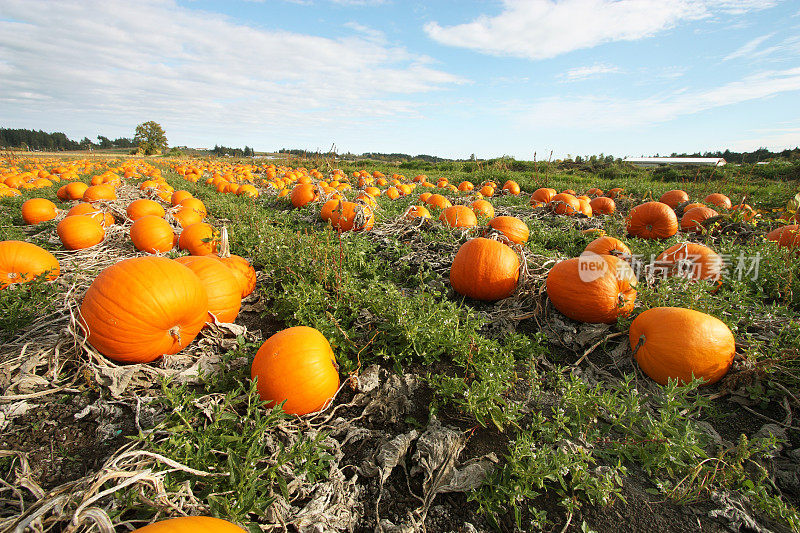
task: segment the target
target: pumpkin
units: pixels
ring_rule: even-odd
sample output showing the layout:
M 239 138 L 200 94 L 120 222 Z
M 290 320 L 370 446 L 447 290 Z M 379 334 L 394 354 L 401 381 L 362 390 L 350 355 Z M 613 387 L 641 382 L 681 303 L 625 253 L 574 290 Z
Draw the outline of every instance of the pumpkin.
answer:
M 532 205 L 536 203 L 543 203 L 545 204 L 550 202 L 556 194 L 556 190 L 551 188 L 539 188 L 532 193 L 530 201 Z
M 170 196 L 170 202 L 172 206 L 176 206 L 180 204 L 183 200 L 194 197 L 190 192 L 183 190 L 179 190 L 173 192 Z
M 610 215 L 614 213 L 616 208 L 614 200 L 607 197 L 599 196 L 592 199 L 589 203 L 592 210 L 593 214 L 598 215 Z
M 21 207 L 21 214 L 25 223 L 31 225 L 35 225 L 41 222 L 52 220 L 57 216 L 57 210 L 56 206 L 52 201 L 42 198 L 33 198 L 24 202 Z
M 217 251 L 216 230 L 209 224 L 202 222 L 198 222 L 183 229 L 178 240 L 178 245 L 180 249 L 188 251 L 191 255 L 200 256 L 211 254 Z
M 452 206 L 451 202 L 445 197 L 439 194 L 433 194 L 426 199 L 425 201 L 426 204 L 431 207 L 440 209 L 444 209 Z
M 135 221 L 144 216 L 150 215 L 160 217 L 165 217 L 165 210 L 158 202 L 147 199 L 136 199 L 127 206 L 126 211 L 127 216 L 130 220 Z
M 85 202 L 94 202 L 104 200 L 114 200 L 117 198 L 115 190 L 111 185 L 105 184 L 91 185 L 85 190 L 82 199 Z
M 394 200 L 400 197 L 400 193 L 398 189 L 395 187 L 391 187 L 386 190 L 385 195 L 389 198 L 393 200 Z
M 594 188 L 591 188 L 586 191 L 586 195 L 591 196 L 600 197 L 603 195 L 603 191 L 601 189 L 592 187 Z
M 757 212 L 748 204 L 740 204 L 732 206 L 731 211 L 734 212 L 739 212 L 743 213 L 740 216 L 746 221 L 751 221 L 757 216 Z
M 193 340 L 205 323 L 208 312 L 208 299 L 200 279 L 189 269 L 170 259 L 159 257 L 138 257 L 123 260 L 108 267 L 99 274 L 86 292 L 80 308 L 80 322 L 87 335 L 88 342 L 104 355 L 115 361 L 127 363 L 147 363 L 167 354 L 177 353 Z
M 427 201 L 432 195 L 433 194 L 429 192 L 425 192 L 419 195 L 419 201 L 425 203 L 427 203 Z
M 705 197 L 703 201 L 708 204 L 711 204 L 720 208 L 727 209 L 731 209 L 732 203 L 730 199 L 726 195 L 719 193 L 712 193 Z
M 477 225 L 477 218 L 475 212 L 468 207 L 461 205 L 457 205 L 443 209 L 440 214 L 439 219 L 444 225 L 452 228 L 473 227 Z
M 590 252 L 586 252 L 579 257 L 559 262 L 551 268 L 546 280 L 546 288 L 548 296 L 556 309 L 569 318 L 577 321 L 591 323 L 614 323 L 620 317 L 627 316 L 632 310 L 635 302 L 637 281 L 633 269 L 623 260 L 611 255 L 600 255 Z
M 207 209 L 202 201 L 193 197 L 189 197 L 191 198 L 186 198 L 180 201 L 179 205 L 183 208 L 191 209 L 200 215 L 201 219 L 204 219 L 207 215 Z
M 516 253 L 508 246 L 497 241 L 484 238 L 476 238 L 467 241 L 458 250 L 451 266 L 450 275 L 450 282 L 453 288 L 457 293 L 477 300 L 494 301 L 508 297 L 515 291 L 519 277 L 520 262 Z
M 431 215 L 427 208 L 423 206 L 412 205 L 406 210 L 404 217 L 409 219 L 418 218 L 431 218 Z
M 243 529 L 227 521 L 218 518 L 198 516 L 187 516 L 163 520 L 135 530 L 134 533 L 244 533 Z
M 510 194 L 514 195 L 518 195 L 522 192 L 518 183 L 512 180 L 507 180 L 503 185 L 502 189 Z
M 338 208 L 341 201 L 338 199 L 334 198 L 328 200 L 324 203 L 320 213 L 320 218 L 325 221 L 330 221 L 333 210 Z M 368 194 L 367 197 L 371 198 Z
M 336 208 L 332 210 L 330 220 L 333 226 L 342 232 L 349 231 L 369 231 L 374 225 L 374 214 L 372 210 L 369 206 L 353 202 L 343 201 Z
M 660 198 L 659 201 L 667 205 L 674 210 L 677 206 L 681 204 L 689 201 L 688 193 L 680 189 L 676 189 L 665 192 Z
M 577 198 L 579 205 L 579 212 L 590 218 L 594 215 L 590 204 L 590 200 L 588 198 L 581 198 Z
M 458 190 L 464 192 L 468 192 L 473 190 L 474 188 L 474 184 L 469 181 L 462 181 L 458 186 Z
M 510 241 L 519 244 L 523 244 L 527 242 L 529 238 L 529 228 L 523 221 L 516 217 L 508 216 L 500 216 L 494 218 L 489 222 L 489 226 L 505 235 Z
M 482 187 L 481 188 L 479 192 L 480 192 L 482 196 L 487 197 L 491 197 L 495 194 L 495 189 L 496 188 L 491 185 L 487 184 Z
M 171 226 L 163 218 L 153 215 L 146 215 L 137 219 L 130 228 L 130 236 L 135 248 L 141 251 L 153 254 L 156 253 L 163 253 L 169 251 L 174 247 L 175 241 L 175 235 Z
M 685 211 L 681 219 L 681 230 L 689 232 L 701 233 L 704 230 L 703 221 L 719 215 L 716 211 L 707 207 L 695 207 L 695 208 Z
M 729 328 L 717 318 L 694 310 L 671 307 L 659 307 L 644 311 L 630 324 L 629 341 L 637 361 L 642 371 L 655 381 L 665 386 L 670 378 L 685 383 L 692 381 L 692 376 L 705 379 L 707 384 L 715 383 L 726 374 L 732 363 L 735 353 L 735 339 Z
M 251 294 L 255 288 L 257 279 L 255 270 L 247 260 L 237 255 L 231 254 L 227 228 L 223 227 L 221 234 L 220 245 L 220 251 L 217 257 L 231 272 L 237 280 L 241 288 L 241 297 L 243 298 Z
M 626 220 L 627 234 L 637 237 L 648 239 L 662 239 L 670 237 L 677 233 L 678 225 L 677 217 L 674 211 L 664 203 L 651 201 L 636 206 L 630 211 Z
M 318 199 L 318 196 L 315 187 L 309 183 L 299 183 L 292 189 L 291 196 L 291 202 L 294 207 L 299 208 L 304 206 Z
M 660 254 L 656 259 L 656 264 L 665 270 L 668 276 L 678 275 L 695 280 L 705 280 L 716 281 L 720 279 L 723 266 L 723 260 L 715 251 L 708 247 L 697 243 L 685 242 L 671 246 Z
M 104 227 L 106 227 L 114 224 L 115 220 L 113 214 L 107 211 L 105 211 L 89 203 L 81 202 L 72 207 L 67 213 L 67 216 L 84 215 L 88 216 L 96 220 Z
M 574 190 L 570 189 L 566 189 L 562 191 L 562 194 L 568 194 L 574 196 L 578 195 L 576 194 L 578 193 Z
M 65 194 L 67 199 L 73 201 L 82 199 L 85 192 L 88 189 L 89 185 L 85 183 L 81 182 L 71 182 L 64 186 L 65 188 Z
M 550 203 L 555 213 L 560 214 L 572 215 L 580 211 L 580 203 L 576 197 L 568 193 L 562 193 L 556 194 L 552 199 Z
M 202 214 L 195 209 L 190 207 L 182 207 L 172 214 L 173 218 L 177 221 L 181 228 L 186 228 L 194 224 L 202 222 L 203 218 Z
M 480 199 L 475 201 L 471 204 L 471 208 L 476 216 L 482 216 L 490 219 L 494 217 L 494 213 L 495 213 L 493 205 L 489 202 L 482 199 Z
M 694 208 L 699 207 L 706 207 L 706 205 L 702 203 L 696 202 L 693 203 L 689 203 L 683 206 L 682 210 L 684 214 L 685 213 Z
M 621 195 L 624 190 L 623 188 L 611 188 L 606 194 L 606 196 L 613 199 L 616 198 Z
M 207 308 L 209 315 L 213 315 L 219 322 L 232 323 L 238 315 L 241 306 L 242 288 L 232 272 L 224 264 L 214 257 L 210 256 L 183 256 L 176 259 L 175 261 L 189 268 L 200 280 L 205 290 L 208 300 Z
M 103 241 L 105 237 L 105 232 L 103 226 L 95 219 L 89 216 L 81 215 L 66 216 L 57 224 L 56 228 L 59 238 L 66 249 L 71 250 L 79 250 L 91 247 Z
M 619 257 L 630 257 L 632 253 L 628 246 L 620 240 L 610 236 L 600 236 L 600 237 L 588 243 L 583 252 L 591 252 L 600 255 L 613 255 Z
M 60 269 L 58 261 L 50 252 L 31 243 L 21 241 L 9 240 L 0 242 L 0 290 L 11 284 L 29 282 L 47 272 L 45 279 L 50 280 L 56 279 L 60 273 Z
M 780 227 L 770 232 L 766 235 L 766 239 L 777 243 L 779 247 L 795 248 L 800 246 L 800 226 L 795 224 Z
M 318 330 L 303 325 L 282 330 L 268 338 L 257 351 L 251 367 L 251 379 L 257 379 L 257 389 L 261 398 L 271 406 L 284 402 L 283 409 L 287 414 L 302 415 L 320 410 L 328 406 L 339 387 L 340 383 L 335 357 L 329 342 Z

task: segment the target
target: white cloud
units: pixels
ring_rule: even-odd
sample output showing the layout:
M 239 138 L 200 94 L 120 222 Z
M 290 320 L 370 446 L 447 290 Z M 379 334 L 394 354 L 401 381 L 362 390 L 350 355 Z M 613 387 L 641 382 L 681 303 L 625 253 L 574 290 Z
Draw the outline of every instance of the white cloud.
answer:
M 761 130 L 752 132 L 757 135 L 747 138 L 741 138 L 731 141 L 724 146 L 734 151 L 746 151 L 753 150 L 760 147 L 764 147 L 772 151 L 776 151 L 786 149 L 792 149 L 800 146 L 800 128 L 779 128 L 771 130 Z
M 209 131 L 223 130 L 245 139 L 251 131 L 269 132 L 372 123 L 384 117 L 412 117 L 420 115 L 420 106 L 411 96 L 465 81 L 438 68 L 431 59 L 356 33 L 333 39 L 243 25 L 217 14 L 183 8 L 171 0 L 146 0 L 134 3 L 117 0 L 81 0 L 57 2 L 42 0 L 4 0 L 0 31 L 0 115 L 24 127 L 43 127 L 57 120 L 127 128 L 151 118 L 169 126 L 215 138 Z
M 526 105 L 518 101 L 513 106 L 513 114 L 525 123 L 550 124 L 555 128 L 571 129 L 576 128 L 600 130 L 618 130 L 664 122 L 716 108 L 770 97 L 785 92 L 800 91 L 800 67 L 781 71 L 766 71 L 714 88 L 702 91 L 694 91 L 683 89 L 642 99 L 626 99 L 611 97 L 555 97 L 542 99 L 527 106 L 524 112 L 519 111 Z
M 756 49 L 764 42 L 773 36 L 775 33 L 770 33 L 753 39 L 745 44 L 735 51 L 723 58 L 723 61 L 726 61 L 743 57 L 750 57 Z
M 503 12 L 494 16 L 483 15 L 470 22 L 451 26 L 442 26 L 436 22 L 426 23 L 425 30 L 431 38 L 443 44 L 475 50 L 485 54 L 540 59 L 550 58 L 575 50 L 590 48 L 606 42 L 639 40 L 669 29 L 684 21 L 706 18 L 717 12 L 739 14 L 771 6 L 775 3 L 767 0 L 672 0 L 665 2 L 661 0 L 503 0 Z
M 596 63 L 596 64 L 589 66 L 576 67 L 559 76 L 561 78 L 566 81 L 582 81 L 592 77 L 602 76 L 602 75 L 621 72 L 620 71 L 619 67 L 602 63 Z

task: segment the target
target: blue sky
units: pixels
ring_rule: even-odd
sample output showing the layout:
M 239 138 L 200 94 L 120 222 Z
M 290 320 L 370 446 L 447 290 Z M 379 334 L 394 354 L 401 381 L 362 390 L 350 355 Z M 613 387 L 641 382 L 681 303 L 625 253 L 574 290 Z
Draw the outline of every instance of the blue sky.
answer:
M 334 143 L 339 152 L 396 152 L 454 157 L 510 155 L 520 159 L 542 158 L 605 153 L 620 156 L 722 149 L 751 150 L 763 145 L 775 150 L 800 145 L 800 0 L 569 0 L 441 1 L 357 0 L 231 1 L 0 0 L 0 126 L 63 131 L 73 138 L 131 136 L 136 124 L 151 119 L 163 124 L 171 144 L 204 147 L 220 144 L 270 150 L 284 147 L 328 150 Z

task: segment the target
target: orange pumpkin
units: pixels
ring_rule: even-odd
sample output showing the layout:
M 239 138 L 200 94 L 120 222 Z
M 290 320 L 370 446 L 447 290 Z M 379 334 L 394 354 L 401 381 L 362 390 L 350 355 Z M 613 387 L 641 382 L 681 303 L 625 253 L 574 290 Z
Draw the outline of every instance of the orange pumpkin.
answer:
M 207 317 L 208 299 L 200 279 L 189 269 L 170 259 L 159 257 L 138 257 L 120 261 L 102 271 L 87 290 L 80 308 L 80 321 L 90 344 L 106 357 L 123 363 L 147 363 L 167 354 L 177 353 L 191 342 L 203 326 Z
M 766 235 L 766 239 L 777 243 L 779 247 L 794 248 L 800 247 L 800 226 L 795 224 L 780 227 L 770 232 Z
M 445 197 L 441 195 L 437 194 L 432 194 L 425 201 L 428 206 L 440 209 L 444 209 L 452 206 L 451 202 Z
M 579 212 L 590 218 L 594 215 L 590 204 L 590 200 L 587 198 L 583 198 L 579 197 L 577 199 L 579 203 Z
M 697 207 L 684 212 L 685 213 L 681 219 L 681 230 L 689 232 L 701 233 L 704 230 L 703 221 L 719 215 L 716 211 L 707 207 Z
M 299 208 L 319 199 L 314 185 L 307 183 L 299 183 L 292 189 L 291 196 L 291 202 L 294 207 Z
M 180 207 L 172 216 L 178 223 L 184 229 L 194 224 L 202 222 L 203 218 L 202 214 L 195 209 L 190 207 Z
M 463 181 L 459 184 L 458 189 L 459 191 L 466 192 L 472 191 L 474 189 L 474 185 L 472 182 L 468 181 Z
M 84 192 L 82 199 L 85 202 L 93 202 L 107 200 L 114 200 L 117 198 L 115 189 L 111 185 L 105 184 L 89 186 Z
M 757 216 L 757 212 L 748 204 L 739 204 L 731 207 L 731 212 L 740 212 L 742 217 L 746 221 L 751 221 Z
M 543 203 L 545 204 L 550 202 L 556 194 L 557 190 L 550 188 L 540 188 L 532 193 L 530 201 L 531 204 L 539 203 Z
M 477 225 L 477 218 L 475 213 L 468 207 L 461 205 L 457 205 L 443 209 L 440 214 L 439 219 L 444 225 L 453 228 L 473 227 Z
M 670 237 L 677 233 L 678 225 L 677 217 L 674 211 L 667 205 L 663 203 L 651 201 L 636 206 L 630 211 L 626 220 L 627 232 L 630 235 L 647 239 L 662 239 Z
M 546 285 L 547 294 L 556 309 L 569 318 L 580 322 L 613 324 L 620 317 L 627 316 L 632 311 L 635 301 L 637 280 L 632 268 L 623 260 L 611 255 L 600 255 L 590 252 L 586 252 L 580 257 L 562 261 L 553 266 L 547 276 Z
M 512 180 L 507 180 L 503 185 L 502 189 L 510 194 L 514 195 L 518 195 L 522 192 L 518 183 Z
M 616 208 L 614 200 L 607 197 L 599 196 L 592 199 L 589 203 L 592 210 L 593 214 L 598 215 L 610 215 L 614 213 Z
M 115 220 L 113 214 L 107 211 L 105 211 L 89 203 L 81 202 L 72 207 L 67 213 L 67 216 L 84 215 L 88 216 L 96 220 L 104 227 L 106 227 L 114 224 Z
M 690 203 L 682 207 L 683 213 L 685 213 L 694 208 L 699 207 L 706 207 L 705 204 L 704 204 L 697 202 L 693 202 L 695 203 Z
M 459 249 L 453 261 L 450 272 L 450 282 L 454 290 L 458 293 L 477 300 L 494 301 L 508 297 L 515 291 L 519 276 L 520 261 L 516 253 L 508 246 L 497 241 L 483 238 L 476 238 L 467 241 Z
M 55 205 L 52 201 L 42 198 L 33 198 L 24 202 L 21 207 L 21 215 L 26 224 L 35 225 L 41 222 L 52 220 L 57 216 L 57 209 Z
M 180 201 L 179 205 L 183 208 L 191 209 L 197 213 L 203 220 L 207 215 L 207 210 L 203 202 L 196 198 L 190 197 L 192 198 L 186 198 Z
M 385 193 L 387 197 L 393 200 L 399 198 L 400 194 L 400 193 L 397 188 L 393 187 L 391 187 L 386 190 L 386 193 Z
M 217 248 L 216 230 L 210 225 L 206 223 L 200 222 L 183 229 L 178 240 L 178 245 L 180 249 L 188 251 L 191 255 L 200 256 L 211 254 L 216 252 Z
M 716 281 L 720 279 L 723 266 L 723 259 L 710 248 L 701 244 L 685 242 L 671 246 L 660 254 L 656 259 L 656 264 L 666 270 L 667 275 L 677 275 L 696 280 L 705 280 Z
M 612 199 L 616 198 L 621 195 L 624 190 L 623 188 L 612 188 L 606 193 L 606 197 L 612 198 Z
M 272 406 L 283 402 L 283 410 L 289 414 L 302 415 L 323 409 L 331 402 L 340 384 L 335 357 L 328 341 L 317 329 L 303 326 L 298 326 L 283 330 L 273 335 L 263 343 L 256 354 L 251 367 L 251 379 L 257 379 L 257 387 L 260 397 Z
M 336 208 L 332 210 L 330 220 L 333 227 L 343 232 L 348 231 L 369 231 L 374 225 L 374 214 L 372 210 L 369 206 L 354 202 L 342 201 Z
M 603 191 L 601 189 L 597 188 L 591 188 L 586 191 L 586 195 L 598 197 L 603 195 Z
M 221 234 L 219 259 L 231 272 L 237 280 L 241 288 L 241 297 L 243 298 L 249 295 L 255 290 L 257 279 L 255 270 L 247 260 L 237 255 L 231 254 L 227 228 L 223 227 Z
M 561 214 L 572 215 L 580 211 L 580 203 L 576 197 L 568 193 L 559 193 L 554 196 L 551 201 L 550 204 L 556 214 Z
M 338 208 L 341 200 L 334 198 L 328 200 L 324 203 L 320 213 L 320 218 L 324 221 L 330 221 L 333 210 Z M 368 194 L 367 197 L 371 198 Z
M 493 205 L 489 202 L 485 200 L 480 199 L 475 201 L 471 204 L 472 210 L 476 216 L 482 216 L 490 219 L 494 217 L 494 213 L 495 213 Z
M 719 193 L 712 193 L 704 198 L 704 202 L 718 207 L 724 209 L 731 209 L 732 203 L 730 199 L 726 195 Z
M 717 318 L 694 310 L 671 307 L 659 307 L 644 311 L 630 324 L 629 341 L 640 368 L 653 380 L 665 386 L 670 378 L 685 383 L 691 382 L 692 377 L 705 379 L 707 384 L 715 383 L 726 374 L 732 363 L 735 353 L 735 339 L 729 328 Z
M 628 246 L 620 240 L 610 236 L 600 236 L 600 237 L 590 242 L 586 247 L 584 252 L 591 252 L 600 255 L 612 255 L 625 258 L 630 257 L 632 253 Z
M 190 192 L 183 190 L 179 190 L 173 192 L 170 197 L 170 202 L 172 206 L 179 205 L 183 200 L 194 197 Z
M 666 192 L 660 197 L 659 201 L 667 205 L 671 208 L 674 209 L 681 204 L 689 201 L 688 193 L 679 189 L 671 190 Z
M 28 282 L 46 273 L 46 280 L 56 279 L 60 273 L 59 261 L 49 252 L 31 243 L 21 241 L 9 240 L 0 242 L 0 290 L 11 284 Z
M 241 296 L 242 288 L 232 272 L 224 264 L 214 257 L 208 256 L 183 256 L 176 259 L 175 261 L 189 268 L 200 280 L 205 290 L 208 300 L 207 310 L 209 315 L 213 315 L 219 322 L 232 323 L 238 315 L 241 305 Z M 209 323 L 214 319 L 209 318 Z
M 85 192 L 89 187 L 86 183 L 80 182 L 70 182 L 65 186 L 65 190 L 66 198 L 73 201 L 82 199 Z
M 495 191 L 495 187 L 492 186 L 487 184 L 483 186 L 480 190 L 481 195 L 485 197 L 491 197 L 494 195 Z
M 135 221 L 144 216 L 150 215 L 158 217 L 165 217 L 165 210 L 158 202 L 147 199 L 136 199 L 127 206 L 126 211 L 127 216 L 130 220 Z
M 409 219 L 418 218 L 431 218 L 431 215 L 428 209 L 423 206 L 411 205 L 407 210 L 404 216 Z
M 499 216 L 494 218 L 489 222 L 489 226 L 505 235 L 510 241 L 519 244 L 523 244 L 527 242 L 529 238 L 529 228 L 523 221 L 516 217 L 508 216 Z
M 157 253 L 163 253 L 170 250 L 174 247 L 175 239 L 175 235 L 171 226 L 163 218 L 153 215 L 146 215 L 137 219 L 132 225 L 130 229 L 130 237 L 136 249 L 152 254 Z
M 59 238 L 66 249 L 71 250 L 79 250 L 91 247 L 96 245 L 103 241 L 105 237 L 105 232 L 103 226 L 95 219 L 89 216 L 81 215 L 68 216 L 61 220 L 56 227 Z
M 138 529 L 133 533 L 244 533 L 243 529 L 227 521 L 218 518 L 197 516 L 186 516 L 160 521 Z

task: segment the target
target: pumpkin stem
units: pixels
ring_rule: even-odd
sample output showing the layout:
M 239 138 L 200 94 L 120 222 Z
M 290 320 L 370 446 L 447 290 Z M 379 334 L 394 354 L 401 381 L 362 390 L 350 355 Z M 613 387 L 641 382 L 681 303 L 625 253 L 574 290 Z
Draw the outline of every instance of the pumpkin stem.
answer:
M 181 335 L 179 326 L 175 325 L 177 326 L 174 326 L 168 331 L 171 336 L 177 341 L 179 345 L 182 344 Z
M 646 340 L 645 334 L 641 334 L 639 340 L 637 344 L 634 348 L 633 351 L 633 356 L 637 353 L 639 348 L 643 346 Z
M 217 257 L 223 258 L 227 258 L 231 256 L 229 240 L 227 228 L 228 227 L 224 226 L 221 231 L 220 244 L 220 249 Z

